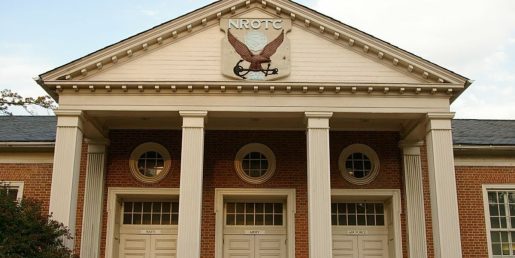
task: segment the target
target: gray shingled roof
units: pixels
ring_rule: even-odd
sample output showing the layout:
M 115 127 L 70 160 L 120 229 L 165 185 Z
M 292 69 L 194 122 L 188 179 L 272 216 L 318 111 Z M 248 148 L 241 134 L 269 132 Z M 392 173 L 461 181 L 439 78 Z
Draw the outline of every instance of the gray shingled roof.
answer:
M 0 116 L 0 142 L 54 142 L 56 135 L 56 126 L 57 120 L 55 116 Z
M 479 120 L 457 119 L 452 121 L 453 133 L 453 140 L 455 145 L 515 145 L 515 120 Z M 56 116 L 0 116 L 0 142 L 51 142 L 55 141 L 56 122 Z
M 453 141 L 455 145 L 515 145 L 515 120 L 481 120 L 461 119 L 457 119 L 452 121 L 453 133 Z

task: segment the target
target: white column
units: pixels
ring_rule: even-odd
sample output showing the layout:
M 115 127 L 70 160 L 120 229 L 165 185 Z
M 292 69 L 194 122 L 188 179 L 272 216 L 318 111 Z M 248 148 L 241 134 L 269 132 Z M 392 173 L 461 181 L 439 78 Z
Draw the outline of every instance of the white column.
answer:
M 105 173 L 105 166 L 106 148 L 107 140 L 93 140 L 87 139 L 88 146 L 87 167 L 84 198 L 83 218 L 80 255 L 82 257 L 100 258 L 100 253 L 101 231 L 103 209 Z
M 308 212 L 309 248 L 309 258 L 327 258 L 332 256 L 331 200 L 330 179 L 329 120 L 332 115 L 332 112 L 306 112 L 305 115 L 307 119 L 307 156 Z
M 204 128 L 205 118 L 208 112 L 204 111 L 181 111 L 180 114 L 183 118 L 182 140 L 181 163 L 180 189 L 179 206 L 179 219 L 177 245 L 177 257 L 184 258 L 200 258 L 201 236 L 202 198 L 203 180 Z
M 457 196 L 454 165 L 451 125 L 451 120 L 454 114 L 446 113 L 429 113 L 428 118 L 426 132 L 427 153 L 429 173 L 430 192 L 432 212 L 432 223 L 435 257 L 438 258 L 462 258 L 459 221 L 458 214 Z
M 409 257 L 414 258 L 427 258 L 426 230 L 424 205 L 423 186 L 423 179 L 421 163 L 420 148 L 423 142 L 409 143 L 402 142 L 400 146 L 401 146 L 403 153 L 405 191 L 407 211 L 408 244 Z
M 64 111 L 56 110 L 55 113 L 58 117 L 57 126 L 57 130 L 54 156 L 52 180 L 49 211 L 52 215 L 54 220 L 61 222 L 70 229 L 70 233 L 74 236 L 75 230 L 77 203 L 78 188 L 80 169 L 81 149 L 83 136 L 82 129 L 82 111 Z M 65 240 L 66 246 L 73 250 L 74 242 L 73 240 Z

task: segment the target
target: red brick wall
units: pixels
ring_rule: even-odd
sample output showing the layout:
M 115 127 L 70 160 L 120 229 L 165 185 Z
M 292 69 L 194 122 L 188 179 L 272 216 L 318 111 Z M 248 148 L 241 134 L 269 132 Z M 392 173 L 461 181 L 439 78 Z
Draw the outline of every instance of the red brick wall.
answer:
M 427 146 L 421 146 L 421 163 L 423 174 L 423 182 L 424 204 L 425 217 L 426 229 L 426 236 L 427 250 L 428 258 L 434 258 L 434 245 L 433 241 L 432 222 L 431 205 L 430 192 L 428 168 L 427 151 Z
M 214 257 L 215 245 L 215 231 L 214 192 L 215 188 L 296 188 L 296 194 L 296 254 L 297 258 L 308 257 L 307 213 L 306 140 L 305 132 L 299 131 L 294 132 L 256 131 L 207 131 L 205 138 L 205 149 L 203 193 L 202 236 L 201 257 Z M 111 132 L 110 138 L 111 142 L 108 156 L 105 199 L 107 199 L 107 187 L 179 187 L 180 156 L 181 132 L 156 130 L 148 131 L 120 130 Z M 377 188 L 402 189 L 401 155 L 397 145 L 399 138 L 397 133 L 345 132 L 331 132 L 331 183 L 333 188 Z M 349 184 L 339 174 L 337 163 L 338 157 L 343 148 L 354 143 L 361 143 L 369 145 L 377 151 L 381 161 L 381 169 L 378 178 L 369 185 L 361 187 Z M 170 152 L 172 159 L 172 171 L 164 180 L 156 184 L 143 184 L 133 178 L 130 173 L 128 162 L 131 151 L 140 144 L 149 141 L 158 142 L 166 147 Z M 275 175 L 266 183 L 259 185 L 254 185 L 246 183 L 237 176 L 234 167 L 234 158 L 238 150 L 246 144 L 254 142 L 262 143 L 271 148 L 276 156 L 277 162 Z M 106 234 L 107 214 L 103 215 L 103 230 L 102 252 L 104 255 Z M 402 217 L 403 238 L 405 239 L 404 217 Z M 104 211 L 106 208 L 106 201 L 104 201 Z
M 487 237 L 483 200 L 482 184 L 515 184 L 515 167 L 456 167 L 456 177 L 458 196 L 458 201 L 461 237 L 463 257 L 472 258 L 482 258 L 488 256 Z
M 43 213 L 48 214 L 49 204 L 53 165 L 49 163 L 25 164 L 20 164 L 0 163 L 0 181 L 23 181 L 24 183 L 23 197 L 36 199 L 42 203 Z

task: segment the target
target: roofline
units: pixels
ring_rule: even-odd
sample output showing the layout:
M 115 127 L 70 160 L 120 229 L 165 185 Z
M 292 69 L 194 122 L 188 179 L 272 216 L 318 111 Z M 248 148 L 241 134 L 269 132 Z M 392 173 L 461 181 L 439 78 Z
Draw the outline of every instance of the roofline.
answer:
M 0 148 L 54 148 L 55 146 L 55 142 L 44 141 L 42 142 L 0 142 Z
M 457 144 L 453 145 L 453 150 L 473 151 L 489 150 L 494 151 L 515 151 L 515 145 L 470 145 Z

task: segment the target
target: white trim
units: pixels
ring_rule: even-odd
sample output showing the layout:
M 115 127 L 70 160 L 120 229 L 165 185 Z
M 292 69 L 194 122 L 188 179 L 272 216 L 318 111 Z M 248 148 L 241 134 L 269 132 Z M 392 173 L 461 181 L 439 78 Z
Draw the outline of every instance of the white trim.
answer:
M 286 199 L 287 217 L 287 242 L 288 258 L 295 258 L 295 224 L 296 202 L 296 189 L 260 189 L 238 188 L 215 188 L 215 199 L 214 210 L 216 218 L 215 241 L 215 258 L 223 258 L 223 238 L 224 216 L 224 200 L 227 198 L 235 198 L 242 199 L 259 197 L 276 198 L 281 198 Z
M 7 186 L 7 188 L 17 189 L 18 190 L 17 195 L 17 201 L 21 201 L 23 199 L 24 181 L 0 181 L 1 185 L 3 185 Z
M 502 157 L 455 157 L 454 163 L 455 162 L 456 167 L 462 166 L 485 167 L 496 167 L 511 166 L 515 167 L 515 157 L 504 156 Z
M 136 188 L 114 187 L 108 187 L 107 208 L 108 217 L 107 222 L 106 242 L 105 253 L 106 258 L 114 258 L 118 257 L 118 247 L 115 240 L 119 240 L 119 232 L 117 232 L 117 224 L 120 225 L 119 217 L 119 209 L 118 209 L 121 198 L 152 197 L 172 197 L 179 196 L 179 188 Z
M 491 244 L 491 238 L 490 234 L 491 230 L 490 218 L 488 202 L 488 191 L 491 190 L 500 190 L 515 191 L 515 184 L 483 184 L 482 187 L 483 198 L 484 216 L 485 223 L 486 229 L 487 247 L 488 253 L 488 257 L 493 257 L 492 249 Z
M 0 156 L 0 163 L 11 164 L 32 164 L 45 163 L 52 164 L 54 159 L 53 152 L 3 152 Z
M 391 253 L 390 257 L 397 258 L 402 258 L 402 241 L 401 218 L 401 191 L 398 189 L 331 189 L 331 199 L 345 198 L 347 200 L 359 200 L 361 199 L 391 201 L 391 214 L 387 216 L 393 216 L 393 222 L 394 250 L 389 252 Z

